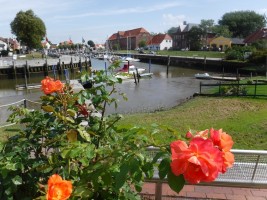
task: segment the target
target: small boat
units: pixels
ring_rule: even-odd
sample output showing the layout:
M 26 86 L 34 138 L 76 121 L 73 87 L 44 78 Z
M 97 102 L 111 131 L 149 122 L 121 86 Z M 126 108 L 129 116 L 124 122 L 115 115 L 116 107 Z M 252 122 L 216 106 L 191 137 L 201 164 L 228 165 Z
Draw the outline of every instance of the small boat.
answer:
M 151 78 L 153 74 L 154 73 L 143 73 L 138 75 L 142 78 Z
M 140 60 L 141 59 L 137 59 L 130 57 L 124 57 L 120 60 L 124 63 L 127 63 L 128 61 L 131 62 L 139 62 Z
M 195 78 L 202 79 L 211 79 L 211 76 L 207 73 L 202 73 L 204 74 L 198 73 L 196 75 L 195 73 Z
M 144 68 L 138 68 L 133 65 L 128 66 L 128 64 L 124 64 L 123 68 L 122 68 L 117 71 L 118 73 L 121 72 L 132 74 L 134 73 L 143 74 L 141 73 L 145 72 L 146 69 Z

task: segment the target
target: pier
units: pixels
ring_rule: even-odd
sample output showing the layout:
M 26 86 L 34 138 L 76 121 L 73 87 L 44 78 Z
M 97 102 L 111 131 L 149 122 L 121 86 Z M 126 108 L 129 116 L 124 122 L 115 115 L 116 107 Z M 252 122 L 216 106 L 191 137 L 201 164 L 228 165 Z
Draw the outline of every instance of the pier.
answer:
M 47 76 L 49 72 L 53 72 L 56 77 L 55 71 L 59 75 L 63 74 L 65 69 L 67 69 L 73 72 L 76 70 L 82 71 L 80 70 L 84 67 L 87 72 L 91 66 L 91 61 L 89 58 L 76 56 L 61 56 L 60 58 L 56 59 L 43 59 L 23 60 L 25 59 L 17 60 L 12 60 L 5 63 L 1 62 L 0 71 L 0 77 L 6 79 L 15 79 L 19 77 L 25 77 L 30 78 L 31 74 L 40 73 L 38 74 L 43 73 L 44 76 Z

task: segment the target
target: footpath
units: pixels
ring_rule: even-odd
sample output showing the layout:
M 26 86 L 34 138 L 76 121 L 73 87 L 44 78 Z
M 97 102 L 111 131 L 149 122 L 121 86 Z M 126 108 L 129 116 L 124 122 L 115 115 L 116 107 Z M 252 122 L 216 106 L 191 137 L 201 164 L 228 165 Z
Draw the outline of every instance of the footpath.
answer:
M 255 188 L 246 188 L 230 187 L 212 186 L 190 185 L 185 185 L 181 192 L 178 194 L 172 190 L 170 188 L 166 182 L 162 187 L 162 200 L 174 200 L 178 199 L 191 200 L 204 200 L 202 199 L 214 200 L 267 200 L 267 189 Z M 155 195 L 155 183 L 145 183 L 141 193 L 144 200 L 156 200 Z

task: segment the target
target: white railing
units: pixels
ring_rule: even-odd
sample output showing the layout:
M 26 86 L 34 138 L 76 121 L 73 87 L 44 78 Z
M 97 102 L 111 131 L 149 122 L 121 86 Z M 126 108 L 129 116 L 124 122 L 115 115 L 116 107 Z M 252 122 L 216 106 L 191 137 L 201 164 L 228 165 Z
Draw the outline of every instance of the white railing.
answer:
M 234 149 L 231 151 L 235 157 L 235 162 L 232 168 L 229 168 L 226 173 L 220 174 L 218 178 L 214 182 L 206 183 L 200 183 L 200 185 L 219 186 L 236 187 L 240 187 L 255 188 L 253 187 L 262 188 L 267 188 L 267 151 L 257 150 L 240 150 Z M 165 179 L 161 180 L 158 175 L 158 171 L 156 169 L 154 172 L 154 176 L 152 179 L 148 179 L 147 182 L 151 182 L 155 183 L 155 199 L 161 200 L 162 192 L 162 184 L 168 181 Z M 151 147 L 147 149 L 148 155 L 152 157 L 159 151 L 158 148 Z

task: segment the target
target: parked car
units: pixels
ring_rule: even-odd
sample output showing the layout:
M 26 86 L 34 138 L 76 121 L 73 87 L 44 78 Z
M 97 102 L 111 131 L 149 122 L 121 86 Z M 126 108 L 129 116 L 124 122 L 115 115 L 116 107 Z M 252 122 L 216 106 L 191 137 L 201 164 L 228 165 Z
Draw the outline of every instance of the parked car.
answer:
M 149 51 L 148 55 L 149 54 L 156 55 L 156 52 L 154 51 Z
M 139 49 L 138 53 L 141 54 L 145 54 L 144 50 L 143 49 Z

